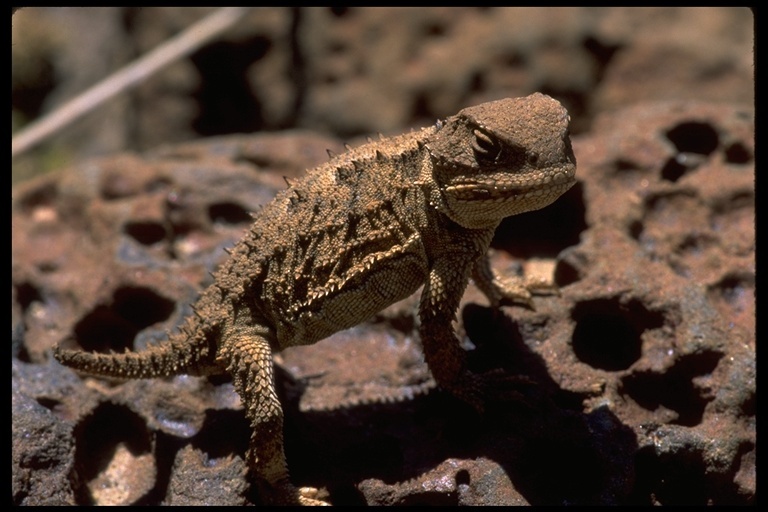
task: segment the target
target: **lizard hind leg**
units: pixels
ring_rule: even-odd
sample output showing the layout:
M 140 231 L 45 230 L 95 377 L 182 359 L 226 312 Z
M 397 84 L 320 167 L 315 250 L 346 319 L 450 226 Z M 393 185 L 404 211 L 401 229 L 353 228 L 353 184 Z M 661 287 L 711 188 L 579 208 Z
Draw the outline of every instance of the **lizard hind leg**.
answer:
M 312 488 L 297 488 L 291 484 L 284 451 L 283 424 L 283 412 L 275 389 L 272 354 L 269 339 L 274 335 L 266 329 L 244 327 L 231 329 L 223 338 L 218 357 L 232 377 L 235 388 L 243 403 L 252 431 L 247 457 L 247 462 L 253 476 L 259 483 L 259 489 L 266 501 L 272 504 L 328 505 L 315 497 L 317 490 Z

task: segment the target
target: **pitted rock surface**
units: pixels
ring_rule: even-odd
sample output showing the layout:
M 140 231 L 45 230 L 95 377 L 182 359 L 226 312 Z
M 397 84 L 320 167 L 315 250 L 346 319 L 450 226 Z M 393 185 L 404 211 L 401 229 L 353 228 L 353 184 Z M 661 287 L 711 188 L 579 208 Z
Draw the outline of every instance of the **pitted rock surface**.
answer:
M 277 380 L 286 410 L 286 443 L 294 480 L 324 488 L 334 504 L 750 504 L 755 498 L 754 155 L 752 112 L 744 108 L 698 103 L 651 103 L 601 118 L 590 133 L 573 140 L 579 165 L 578 184 L 549 209 L 509 218 L 496 232 L 493 266 L 498 273 L 552 271 L 562 295 L 534 298 L 535 312 L 507 305 L 495 316 L 482 295 L 470 286 L 462 302 L 458 323 L 472 369 L 498 368 L 527 377 L 533 383 L 522 388 L 527 404 L 490 410 L 483 421 L 472 421 L 471 408 L 433 388 L 416 340 L 413 297 L 390 307 L 368 323 L 309 347 L 292 348 L 281 355 Z M 340 143 L 301 134 L 231 137 L 104 159 L 15 187 L 13 194 L 13 490 L 15 503 L 247 504 L 260 500 L 247 486 L 244 457 L 250 431 L 230 381 L 189 377 L 118 384 L 77 377 L 50 359 L 51 346 L 74 333 L 79 344 L 95 349 L 141 348 L 178 324 L 210 271 L 226 257 L 222 249 L 240 237 L 250 221 L 247 214 L 284 187 L 281 175 L 295 176 L 325 159 L 325 147 L 341 152 Z M 101 425 L 118 425 L 105 437 Z

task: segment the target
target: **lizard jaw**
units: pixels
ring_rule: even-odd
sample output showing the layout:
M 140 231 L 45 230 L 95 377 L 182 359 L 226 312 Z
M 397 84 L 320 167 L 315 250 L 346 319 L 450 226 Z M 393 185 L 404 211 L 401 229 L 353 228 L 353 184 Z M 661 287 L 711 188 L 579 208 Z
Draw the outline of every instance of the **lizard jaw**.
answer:
M 554 193 L 562 193 L 573 185 L 575 181 L 573 170 L 565 170 L 552 175 L 548 174 L 544 178 L 535 183 L 520 184 L 521 180 L 505 181 L 496 179 L 480 180 L 476 179 L 463 181 L 446 186 L 444 192 L 454 201 L 462 203 L 500 203 L 509 201 L 530 200 L 540 197 L 545 198 L 550 196 Z
M 549 205 L 575 184 L 575 166 L 535 182 L 524 185 L 519 182 L 501 184 L 498 180 L 477 181 L 479 180 L 457 182 L 444 188 L 445 213 L 453 220 L 466 228 L 475 229 L 495 228 L 502 219 L 521 213 L 540 209 Z

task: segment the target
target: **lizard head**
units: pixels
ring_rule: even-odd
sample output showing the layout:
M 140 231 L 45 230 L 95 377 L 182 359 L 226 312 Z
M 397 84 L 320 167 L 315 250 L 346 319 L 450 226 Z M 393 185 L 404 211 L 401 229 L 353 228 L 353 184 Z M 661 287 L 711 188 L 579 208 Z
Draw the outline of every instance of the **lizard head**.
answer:
M 569 137 L 568 126 L 570 119 L 564 107 L 557 101 L 546 95 L 536 93 L 526 97 L 494 101 L 465 109 L 441 123 L 426 142 L 432 165 L 432 180 L 436 186 L 431 197 L 432 203 L 455 222 L 467 228 L 481 228 L 494 226 L 505 217 L 541 208 L 550 204 L 575 183 L 576 164 Z

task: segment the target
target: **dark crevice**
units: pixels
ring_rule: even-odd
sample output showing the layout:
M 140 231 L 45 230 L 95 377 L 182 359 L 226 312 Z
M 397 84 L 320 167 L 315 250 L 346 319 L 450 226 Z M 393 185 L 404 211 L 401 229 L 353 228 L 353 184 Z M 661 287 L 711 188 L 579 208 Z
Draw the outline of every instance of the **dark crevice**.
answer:
M 646 217 L 655 215 L 658 216 L 669 210 L 682 210 L 694 208 L 699 201 L 695 192 L 691 190 L 682 188 L 677 190 L 672 190 L 655 193 L 651 193 L 644 198 L 644 209 Z
M 713 205 L 713 209 L 716 214 L 722 214 L 741 209 L 747 209 L 752 210 L 755 206 L 755 200 L 754 191 L 738 191 L 730 195 L 719 200 Z
M 621 45 L 607 44 L 591 36 L 584 39 L 582 45 L 592 56 L 596 64 L 595 71 L 594 83 L 599 84 L 603 79 L 606 70 L 617 52 L 621 47 Z
M 569 129 L 571 135 L 585 133 L 589 127 L 589 98 L 584 91 L 577 89 L 559 88 L 545 85 L 539 88 L 539 92 L 550 96 L 556 99 L 566 106 L 571 118 Z
M 621 304 L 618 299 L 598 299 L 577 304 L 572 313 L 572 317 L 576 323 L 572 341 L 574 353 L 579 360 L 595 368 L 610 371 L 626 370 L 642 356 L 642 341 L 641 336 L 644 331 L 661 327 L 664 319 L 661 313 L 650 311 L 641 303 L 633 300 L 626 304 Z
M 583 46 L 595 59 L 604 69 L 611 61 L 615 53 L 621 47 L 617 45 L 606 44 L 590 36 L 583 41 Z
M 674 254 L 680 254 L 691 253 L 698 254 L 717 244 L 718 242 L 717 238 L 707 233 L 688 233 L 683 235 L 681 240 L 677 244 L 674 250 Z
M 532 257 L 554 258 L 565 248 L 579 243 L 581 234 L 587 227 L 585 218 L 586 212 L 584 204 L 582 186 L 578 182 L 551 205 L 546 208 L 509 217 L 503 220 L 496 230 L 491 246 L 498 249 L 503 249 L 514 256 L 526 259 Z
M 270 49 L 271 44 L 269 40 L 261 35 L 237 42 L 217 42 L 204 47 L 189 58 L 197 68 L 200 76 L 200 84 L 195 94 L 199 107 L 199 114 L 192 124 L 197 133 L 204 136 L 257 131 L 262 128 L 263 123 L 260 103 L 253 95 L 248 79 L 248 70 L 254 62 L 264 57 Z
M 636 241 L 640 239 L 643 233 L 644 229 L 643 223 L 638 220 L 634 220 L 630 222 L 628 230 L 630 237 Z
M 90 482 L 109 466 L 119 445 L 124 445 L 129 452 L 136 456 L 149 453 L 152 447 L 150 433 L 144 420 L 138 415 L 125 406 L 108 403 L 102 403 L 86 418 L 74 428 L 75 446 L 75 466 L 81 482 Z M 88 494 L 86 489 L 81 489 L 81 493 L 78 497 L 78 504 L 93 504 L 93 500 Z
M 584 277 L 579 267 L 575 266 L 572 262 L 565 260 L 558 260 L 554 272 L 554 281 L 558 288 L 561 288 L 579 281 Z
M 469 80 L 469 84 L 468 89 L 470 92 L 477 93 L 481 92 L 487 89 L 486 81 L 483 73 L 477 71 L 472 73 Z
M 447 33 L 446 26 L 442 23 L 432 21 L 424 26 L 424 33 L 429 37 L 444 37 Z
M 673 367 L 663 373 L 649 372 L 638 372 L 623 378 L 621 382 L 621 393 L 630 397 L 642 407 L 650 411 L 655 411 L 660 405 L 678 413 L 678 418 L 670 423 L 685 426 L 692 427 L 701 424 L 706 404 L 713 399 L 708 394 L 708 390 L 700 390 L 694 385 L 693 378 L 711 374 L 724 354 L 714 351 L 706 351 L 680 357 Z
M 291 7 L 291 22 L 288 36 L 291 55 L 291 65 L 288 71 L 289 79 L 295 89 L 293 99 L 293 105 L 291 110 L 285 120 L 283 128 L 295 127 L 304 116 L 303 111 L 310 84 L 307 74 L 307 68 L 305 54 L 302 44 L 301 32 L 303 29 L 302 25 L 304 13 L 302 7 Z M 338 8 L 346 10 L 348 8 Z
M 21 308 L 22 313 L 26 313 L 33 302 L 43 302 L 42 294 L 36 286 L 28 282 L 23 282 L 16 285 L 16 299 Z
M 709 486 L 704 478 L 705 470 L 705 465 L 700 452 L 681 450 L 677 455 L 667 454 L 656 454 L 653 445 L 639 449 L 635 458 L 636 478 L 634 494 L 638 504 L 649 505 L 707 505 L 707 491 L 702 491 Z M 649 501 L 649 496 L 653 498 L 653 503 Z
M 150 289 L 139 287 L 124 287 L 119 289 L 114 293 L 112 303 L 108 305 L 101 305 L 96 307 L 76 324 L 74 328 L 75 339 L 79 347 L 87 351 L 104 352 L 110 350 L 121 352 L 126 348 L 132 349 L 135 336 L 141 330 L 154 324 L 168 319 L 174 310 L 175 303 L 159 295 Z
M 676 182 L 689 172 L 694 170 L 705 162 L 701 155 L 693 153 L 679 153 L 673 157 L 669 158 L 662 168 L 661 173 L 661 178 L 667 181 Z
M 73 411 L 71 411 L 65 403 L 60 400 L 61 399 L 45 396 L 37 396 L 36 401 L 42 406 L 49 410 L 53 415 L 62 420 L 67 421 L 71 421 L 75 415 Z
M 579 248 L 579 246 L 573 246 L 566 249 L 559 254 L 554 271 L 554 283 L 561 289 L 566 286 L 581 280 L 587 274 L 591 264 L 591 259 L 588 253 Z
M 153 245 L 165 239 L 167 234 L 165 227 L 161 223 L 153 221 L 138 221 L 127 223 L 124 227 L 124 232 L 129 236 L 141 244 L 147 246 Z
M 716 283 L 708 287 L 708 296 L 715 302 L 721 302 L 733 309 L 739 311 L 744 308 L 746 303 L 750 303 L 754 300 L 755 286 L 755 280 L 754 275 L 747 273 L 729 273 Z
M 62 402 L 60 400 L 42 396 L 40 396 L 35 399 L 39 404 L 49 410 L 54 410 L 58 406 L 60 406 Z
M 223 224 L 227 225 L 248 224 L 254 221 L 248 211 L 239 204 L 232 202 L 221 202 L 212 204 L 208 208 L 208 213 L 209 217 L 214 224 Z
M 55 63 L 56 57 L 54 48 L 48 48 L 44 45 L 40 45 L 36 50 L 25 52 L 25 66 L 26 72 L 20 73 L 12 73 L 12 110 L 22 114 L 24 120 L 35 120 L 44 113 L 44 107 L 51 93 L 58 87 L 61 78 L 57 75 Z M 28 43 L 33 44 L 34 39 L 29 39 Z
M 247 449 L 252 431 L 244 414 L 238 410 L 208 410 L 202 427 L 199 432 L 193 439 L 192 445 L 206 453 L 209 459 L 215 459 L 235 455 L 244 457 Z
M 614 161 L 614 168 L 618 174 L 630 171 L 636 171 L 641 168 L 633 161 L 622 158 L 619 158 Z
M 670 158 L 665 164 L 662 169 L 661 173 L 661 177 L 665 180 L 672 182 L 676 182 L 687 172 L 688 168 L 680 163 L 674 158 Z
M 726 161 L 729 163 L 741 165 L 751 163 L 754 158 L 751 151 L 745 146 L 738 142 L 729 145 L 725 150 Z
M 666 137 L 672 142 L 679 153 L 693 153 L 703 155 L 709 155 L 713 153 L 719 145 L 719 137 L 717 132 L 709 123 L 699 122 L 685 122 L 679 124 L 666 132 Z
M 428 107 L 428 103 L 425 95 L 420 93 L 416 95 L 412 109 L 411 109 L 414 114 L 414 116 L 418 118 L 423 117 L 427 117 L 431 115 L 431 113 Z
M 351 13 L 351 8 L 347 7 L 329 7 L 329 11 L 331 12 L 334 17 L 341 18 L 346 16 Z
M 408 506 L 457 506 L 459 505 L 457 493 L 434 491 L 424 491 L 421 493 L 417 493 L 404 497 L 401 503 L 397 505 Z

